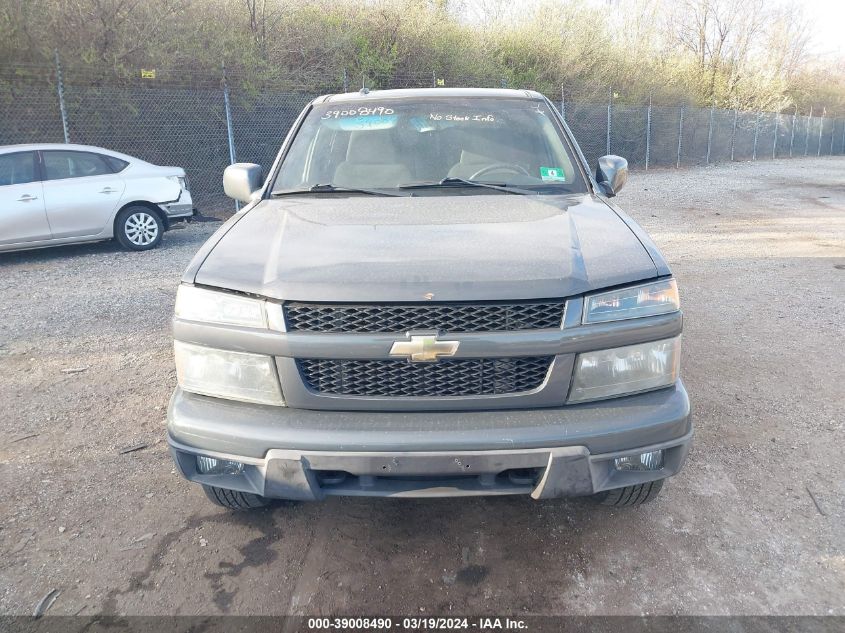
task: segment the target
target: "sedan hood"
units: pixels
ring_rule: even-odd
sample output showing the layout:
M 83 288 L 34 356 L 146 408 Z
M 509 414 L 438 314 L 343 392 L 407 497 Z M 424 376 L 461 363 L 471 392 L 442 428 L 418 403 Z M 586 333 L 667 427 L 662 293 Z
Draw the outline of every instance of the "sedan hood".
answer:
M 549 196 L 481 195 L 390 197 L 319 195 L 289 197 L 263 201 L 239 217 L 208 252 L 196 273 L 195 283 L 281 299 L 334 302 L 517 299 L 567 297 L 600 288 L 656 277 L 657 268 L 645 248 L 626 223 L 608 205 L 589 195 Z

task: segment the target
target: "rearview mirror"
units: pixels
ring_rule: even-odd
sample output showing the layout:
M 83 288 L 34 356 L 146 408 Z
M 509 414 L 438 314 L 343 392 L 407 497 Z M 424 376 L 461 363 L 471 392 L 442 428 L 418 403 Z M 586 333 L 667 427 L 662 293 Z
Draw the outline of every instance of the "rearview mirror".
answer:
M 248 203 L 252 201 L 256 193 L 261 188 L 262 180 L 262 169 L 260 165 L 252 163 L 236 163 L 227 167 L 224 171 L 223 179 L 224 191 L 227 196 L 244 203 Z
M 599 158 L 596 173 L 596 179 L 610 198 L 617 195 L 624 186 L 628 178 L 628 164 L 626 159 L 615 155 L 606 155 Z

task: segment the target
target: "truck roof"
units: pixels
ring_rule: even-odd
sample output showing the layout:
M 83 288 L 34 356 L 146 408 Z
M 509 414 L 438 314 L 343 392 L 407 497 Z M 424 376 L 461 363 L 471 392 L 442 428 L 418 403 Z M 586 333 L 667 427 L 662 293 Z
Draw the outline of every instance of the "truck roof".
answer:
M 476 88 L 444 88 L 423 88 L 362 91 L 325 95 L 315 99 L 313 103 L 339 103 L 381 99 L 428 98 L 448 98 L 481 97 L 536 100 L 544 98 L 539 92 L 528 90 Z

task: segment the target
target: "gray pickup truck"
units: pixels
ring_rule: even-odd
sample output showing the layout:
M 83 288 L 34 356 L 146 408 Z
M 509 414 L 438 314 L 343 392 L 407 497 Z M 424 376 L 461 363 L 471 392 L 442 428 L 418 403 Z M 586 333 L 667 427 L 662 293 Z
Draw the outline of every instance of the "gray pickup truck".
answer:
M 258 508 L 274 499 L 311 500 L 337 495 L 416 497 L 528 494 L 537 499 L 590 495 L 607 505 L 628 506 L 654 499 L 666 478 L 681 470 L 692 436 L 689 400 L 679 376 L 682 321 L 676 284 L 666 262 L 644 231 L 610 201 L 627 180 L 627 162 L 616 156 L 601 157 L 593 177 L 568 127 L 548 99 L 532 91 L 441 88 L 350 93 L 317 98 L 305 108 L 288 134 L 266 178 L 258 164 L 234 164 L 223 174 L 226 194 L 246 204 L 200 248 L 184 274 L 177 296 L 174 323 L 177 386 L 168 410 L 168 442 L 183 476 L 202 485 L 211 500 L 230 509 Z

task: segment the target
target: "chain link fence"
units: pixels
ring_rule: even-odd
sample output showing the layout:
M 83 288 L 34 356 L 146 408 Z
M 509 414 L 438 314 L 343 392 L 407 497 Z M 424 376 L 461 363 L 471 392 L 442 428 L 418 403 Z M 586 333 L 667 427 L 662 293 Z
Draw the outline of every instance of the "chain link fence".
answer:
M 232 212 L 234 205 L 222 192 L 222 170 L 233 161 L 254 162 L 269 167 L 283 139 L 302 108 L 319 94 L 367 88 L 459 86 L 508 87 L 507 80 L 493 77 L 443 77 L 434 72 L 429 75 L 349 77 L 344 70 L 325 78 L 319 85 L 259 85 L 240 76 L 227 76 L 223 70 L 213 78 L 185 68 L 131 76 L 99 75 L 82 66 L 63 69 L 57 58 L 53 64 L 19 64 L 0 67 L 0 144 L 68 142 L 106 147 L 161 165 L 179 165 L 188 173 L 196 206 L 205 214 Z M 568 101 L 560 94 L 547 96 L 561 111 L 591 166 L 603 154 L 613 153 L 626 157 L 633 169 L 700 166 L 718 162 L 845 154 L 845 120 L 809 113 L 805 115 L 703 108 L 686 105 L 621 104 L 610 90 L 604 103 Z

